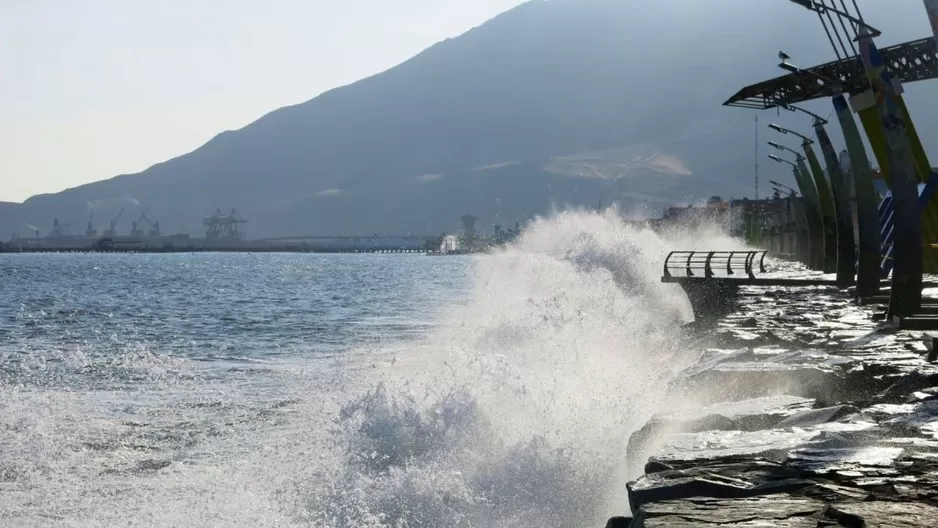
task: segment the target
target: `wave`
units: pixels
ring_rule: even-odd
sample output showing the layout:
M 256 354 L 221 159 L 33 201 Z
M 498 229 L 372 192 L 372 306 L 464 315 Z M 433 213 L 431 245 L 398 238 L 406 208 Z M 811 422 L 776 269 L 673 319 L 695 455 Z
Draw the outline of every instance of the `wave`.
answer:
M 566 212 L 535 221 L 514 245 L 475 260 L 470 301 L 452 309 L 421 354 L 396 360 L 378 387 L 341 408 L 333 433 L 339 464 L 310 489 L 304 514 L 316 526 L 335 528 L 382 527 L 548 527 L 601 526 L 607 517 L 629 510 L 624 486 L 629 477 L 625 449 L 629 435 L 654 412 L 667 405 L 667 386 L 677 373 L 697 360 L 697 354 L 689 351 L 680 325 L 691 317 L 686 298 L 675 286 L 660 284 L 661 264 L 668 250 L 678 248 L 734 247 L 737 243 L 711 229 L 662 235 L 621 221 L 617 210 L 602 212 Z
M 441 259 L 401 256 L 399 274 L 423 273 L 421 291 L 437 292 L 451 276 L 453 302 L 415 337 L 392 336 L 334 356 L 262 355 L 246 362 L 242 351 L 218 349 L 206 362 L 182 350 L 130 344 L 121 336 L 75 333 L 75 345 L 31 337 L 0 348 L 0 453 L 7 455 L 0 467 L 0 511 L 21 526 L 48 526 L 54 516 L 62 526 L 311 526 L 319 528 L 513 527 L 594 527 L 627 510 L 627 439 L 655 412 L 669 410 L 669 383 L 700 355 L 680 326 L 692 316 L 685 296 L 677 287 L 660 283 L 662 259 L 670 249 L 738 248 L 737 243 L 711 229 L 660 234 L 623 220 L 619 211 L 564 212 L 534 221 L 514 244 L 490 255 Z M 400 311 L 423 322 L 427 309 Z M 375 303 L 373 308 L 398 311 L 396 305 Z M 348 348 L 361 341 L 357 338 L 342 342 Z

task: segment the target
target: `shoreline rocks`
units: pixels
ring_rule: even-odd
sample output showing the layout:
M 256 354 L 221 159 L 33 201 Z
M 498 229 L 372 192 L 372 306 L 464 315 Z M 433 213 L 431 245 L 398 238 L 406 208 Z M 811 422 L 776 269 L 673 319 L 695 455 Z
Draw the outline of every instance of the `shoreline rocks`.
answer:
M 938 365 L 930 363 L 921 332 L 895 331 L 872 322 L 870 308 L 857 306 L 845 292 L 813 288 L 791 288 L 761 292 L 754 287 L 741 302 L 737 312 L 721 320 L 713 334 L 713 348 L 671 388 L 677 402 L 693 402 L 679 411 L 654 416 L 629 439 L 627 453 L 629 473 L 642 475 L 627 485 L 633 517 L 628 525 L 620 519 L 610 526 L 655 527 L 706 526 L 877 526 L 938 527 Z

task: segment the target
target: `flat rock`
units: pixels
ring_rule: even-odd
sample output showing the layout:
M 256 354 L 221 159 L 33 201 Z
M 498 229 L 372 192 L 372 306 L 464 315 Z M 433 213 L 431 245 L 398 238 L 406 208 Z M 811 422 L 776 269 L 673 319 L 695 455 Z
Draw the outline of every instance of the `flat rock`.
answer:
M 843 526 L 894 528 L 927 527 L 933 527 L 938 526 L 938 508 L 927 504 L 908 502 L 873 501 L 830 505 L 825 511 L 825 517 L 838 521 Z
M 655 416 L 640 429 L 631 435 L 627 447 L 627 464 L 631 474 L 637 474 L 650 456 L 669 443 L 666 438 L 674 434 L 710 431 L 756 431 L 772 427 L 781 420 L 797 412 L 811 409 L 814 400 L 791 396 L 775 396 L 732 402 L 723 402 L 699 408 L 691 408 Z
M 634 507 L 640 507 L 646 504 L 695 497 L 726 498 L 745 498 L 770 495 L 778 493 L 792 493 L 813 486 L 815 482 L 804 479 L 789 479 L 765 482 L 758 485 L 753 485 L 745 481 L 723 477 L 716 474 L 705 476 L 691 476 L 680 478 L 640 480 L 628 486 L 629 502 Z
M 829 422 L 842 415 L 855 409 L 844 404 L 820 409 L 814 409 L 801 411 L 789 416 L 776 424 L 775 428 L 802 427 L 817 425 Z
M 712 526 L 782 526 L 800 528 L 817 528 L 826 506 L 823 502 L 807 498 L 780 495 L 770 498 L 717 499 L 713 498 L 696 498 L 651 504 L 643 508 L 640 514 L 635 515 L 632 527 L 665 528 Z

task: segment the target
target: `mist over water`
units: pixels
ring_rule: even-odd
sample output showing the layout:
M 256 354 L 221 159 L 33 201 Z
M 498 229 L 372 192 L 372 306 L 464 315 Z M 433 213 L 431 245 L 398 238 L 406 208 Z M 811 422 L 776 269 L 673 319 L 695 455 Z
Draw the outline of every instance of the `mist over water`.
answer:
M 0 349 L 0 521 L 27 526 L 176 526 L 467 527 L 600 526 L 609 515 L 626 512 L 626 442 L 651 414 L 668 406 L 667 383 L 699 357 L 679 327 L 692 316 L 681 290 L 660 283 L 662 260 L 670 249 L 739 247 L 734 241 L 708 230 L 661 235 L 622 223 L 612 210 L 603 213 L 569 212 L 536 221 L 515 244 L 494 254 L 468 258 L 392 257 L 375 262 L 364 256 L 330 263 L 347 267 L 346 290 L 328 292 L 373 303 L 375 294 L 388 298 L 338 324 L 372 331 L 370 340 L 352 339 L 341 354 L 331 343 L 326 355 L 297 349 L 274 355 L 254 353 L 263 343 L 228 351 L 236 360 L 181 353 L 173 338 L 170 343 L 120 344 L 126 335 L 91 339 L 70 348 L 57 341 L 43 348 L 44 336 L 23 337 L 36 310 L 13 315 L 17 346 Z M 252 273 L 309 265 L 329 274 L 330 260 L 258 263 Z M 389 293 L 367 293 L 380 278 Z M 304 287 L 322 289 L 322 275 Z M 262 341 L 274 347 L 275 331 Z M 179 330 L 179 342 L 195 338 Z M 117 341 L 107 354 L 94 352 Z M 355 275 L 370 274 L 372 281 L 359 281 Z

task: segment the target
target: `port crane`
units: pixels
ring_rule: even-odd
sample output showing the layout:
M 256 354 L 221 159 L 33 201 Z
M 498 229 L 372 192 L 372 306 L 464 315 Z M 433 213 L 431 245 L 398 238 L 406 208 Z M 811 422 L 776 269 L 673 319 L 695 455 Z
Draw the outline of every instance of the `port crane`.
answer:
M 118 223 L 124 212 L 124 208 L 121 209 L 115 219 L 110 221 L 110 225 L 109 229 L 105 230 L 104 236 L 108 237 L 112 237 L 116 236 L 116 227 Z
M 245 236 L 244 232 L 240 230 L 239 225 L 247 222 L 232 208 L 230 215 L 224 215 L 218 208 L 212 216 L 203 219 L 203 223 L 207 228 L 206 238 L 214 240 L 244 240 Z
M 142 228 L 144 220 L 151 227 L 147 235 L 153 237 L 157 237 L 161 236 L 161 233 L 158 221 L 154 222 L 146 216 L 149 208 L 145 208 L 138 219 L 134 222 L 132 227 L 131 236 L 138 237 L 143 237 L 145 233 Z

